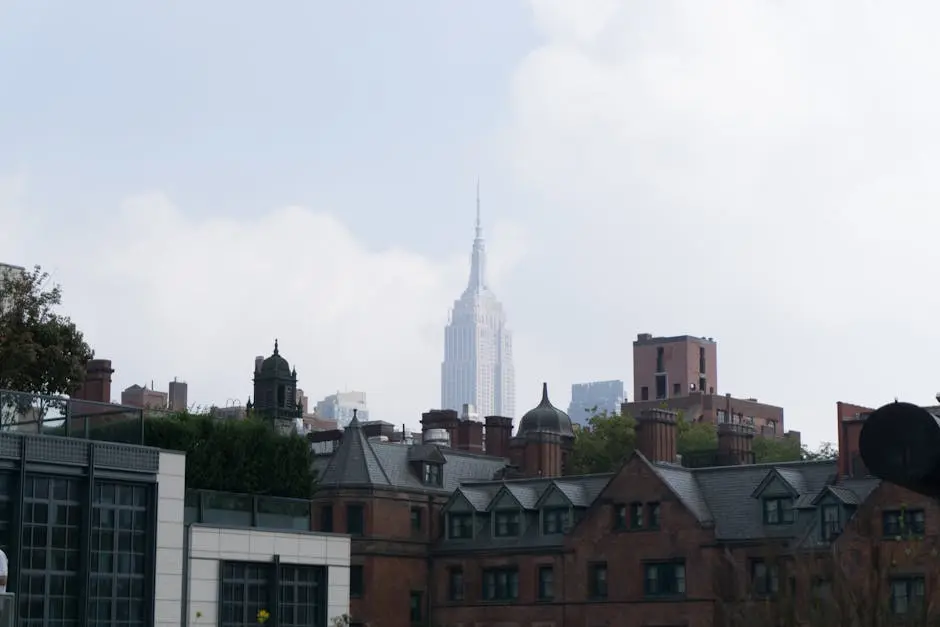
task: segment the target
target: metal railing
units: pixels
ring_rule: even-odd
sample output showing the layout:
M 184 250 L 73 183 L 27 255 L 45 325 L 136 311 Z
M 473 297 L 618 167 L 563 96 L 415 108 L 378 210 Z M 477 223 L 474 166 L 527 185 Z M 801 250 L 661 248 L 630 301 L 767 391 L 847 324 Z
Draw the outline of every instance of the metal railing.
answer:
M 187 489 L 185 498 L 184 519 L 187 524 L 193 523 L 212 524 L 223 526 L 248 527 L 283 530 L 311 531 L 311 509 L 312 501 L 308 500 L 274 496 L 231 493 L 207 490 Z
M 133 444 L 144 444 L 144 421 L 150 415 L 164 415 L 165 412 L 115 404 L 8 390 L 0 390 L 0 431 L 68 437 L 96 440 L 117 441 Z

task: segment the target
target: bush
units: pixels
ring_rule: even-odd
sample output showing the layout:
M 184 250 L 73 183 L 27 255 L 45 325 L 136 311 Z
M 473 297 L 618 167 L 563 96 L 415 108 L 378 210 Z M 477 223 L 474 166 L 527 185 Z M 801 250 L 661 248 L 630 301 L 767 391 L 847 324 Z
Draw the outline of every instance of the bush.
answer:
M 301 498 L 309 498 L 314 490 L 315 480 L 312 464 L 313 456 L 307 440 L 295 434 L 285 435 L 277 432 L 271 423 L 261 419 L 217 420 L 207 415 L 183 413 L 148 418 L 144 421 L 144 441 L 146 445 L 169 450 L 186 452 L 186 488 Z M 126 421 L 91 428 L 90 439 L 130 443 L 140 443 L 140 424 L 136 421 Z

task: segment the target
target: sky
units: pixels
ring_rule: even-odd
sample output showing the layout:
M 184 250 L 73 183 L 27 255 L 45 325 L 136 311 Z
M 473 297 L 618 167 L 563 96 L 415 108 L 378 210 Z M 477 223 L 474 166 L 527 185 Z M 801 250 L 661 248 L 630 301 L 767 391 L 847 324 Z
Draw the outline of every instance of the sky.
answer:
M 836 401 L 878 406 L 895 398 L 929 404 L 940 389 L 933 352 L 940 349 L 939 296 L 926 284 L 940 265 L 940 76 L 939 5 L 930 2 L 671 0 L 479 0 L 463 3 L 411 0 L 385 3 L 219 0 L 116 3 L 99 0 L 0 0 L 0 262 L 48 269 L 64 290 L 63 310 L 80 326 L 99 357 L 114 361 L 114 396 L 133 383 L 189 381 L 191 401 L 203 406 L 247 401 L 255 355 L 270 354 L 276 337 L 312 401 L 342 389 L 365 390 L 374 418 L 417 426 L 421 412 L 439 405 L 443 331 L 450 308 L 467 281 L 478 177 L 491 285 L 503 303 L 514 335 L 518 410 L 537 405 L 544 380 L 557 407 L 567 407 L 571 383 L 620 378 L 632 389 L 632 343 L 638 333 L 710 336 L 718 342 L 720 391 L 785 407 L 786 428 L 799 430 L 809 444 L 834 440 Z

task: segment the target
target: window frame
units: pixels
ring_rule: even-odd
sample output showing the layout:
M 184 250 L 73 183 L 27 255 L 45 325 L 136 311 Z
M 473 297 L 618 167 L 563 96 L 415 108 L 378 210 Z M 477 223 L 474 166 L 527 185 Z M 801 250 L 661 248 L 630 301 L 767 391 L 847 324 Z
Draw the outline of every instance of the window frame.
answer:
M 365 594 L 365 581 L 364 564 L 350 564 L 350 570 L 349 593 L 350 598 L 362 598 Z M 358 576 L 354 576 L 354 572 L 358 572 Z M 353 586 L 356 581 L 357 585 Z
M 623 503 L 614 503 L 612 512 L 613 524 L 613 529 L 617 531 L 624 531 L 628 529 L 629 515 L 628 506 Z
M 795 507 L 795 499 L 791 496 L 774 496 L 762 498 L 762 503 L 763 525 L 776 526 L 789 525 L 794 523 L 796 518 Z
M 926 531 L 926 514 L 924 508 L 893 508 L 882 510 L 882 529 L 884 538 L 892 538 L 909 539 L 923 537 Z M 912 518 L 920 518 L 912 523 L 907 522 Z M 896 519 L 891 521 L 891 528 L 889 528 L 889 519 Z
M 465 598 L 465 583 L 463 566 L 452 566 L 448 568 L 448 601 L 453 602 L 462 602 Z
M 763 598 L 777 596 L 780 590 L 780 565 L 772 561 L 761 558 L 750 558 L 749 563 L 750 584 L 753 595 Z
M 413 625 L 420 625 L 424 623 L 425 612 L 424 603 L 424 591 L 412 590 L 409 595 L 409 611 L 410 623 Z
M 644 598 L 685 598 L 688 593 L 688 583 L 685 559 L 676 559 L 674 560 L 656 560 L 643 562 L 643 582 Z M 650 581 L 654 579 L 658 582 L 664 581 L 659 573 L 662 568 L 671 568 L 669 581 L 674 582 L 676 590 L 662 590 L 662 585 L 658 585 L 656 590 L 651 589 Z M 657 572 L 656 578 L 649 577 L 651 572 Z M 681 569 L 681 577 L 676 576 Z M 678 584 L 681 580 L 681 591 Z
M 926 576 L 919 574 L 910 574 L 891 577 L 888 582 L 889 590 L 889 608 L 892 615 L 897 616 L 909 616 L 919 611 L 921 613 L 926 610 Z M 902 612 L 897 606 L 898 600 L 895 594 L 897 584 L 903 585 L 905 590 L 905 606 Z M 920 608 L 912 607 L 911 602 L 912 598 L 919 598 Z M 919 587 L 919 594 L 912 594 L 912 591 Z
M 633 531 L 645 530 L 645 507 L 643 503 L 639 501 L 630 502 L 629 509 L 629 529 Z
M 366 534 L 366 508 L 364 504 L 360 503 L 345 503 L 346 529 L 347 534 L 354 538 L 359 537 L 364 537 Z M 351 523 L 354 520 L 358 520 L 358 529 L 353 529 Z M 350 514 L 355 511 L 358 512 L 358 516 L 354 517 Z
M 522 514 L 520 509 L 505 509 L 503 510 L 495 510 L 493 513 L 493 537 L 498 538 L 511 538 L 520 537 L 522 530 Z M 501 532 L 501 517 L 505 522 L 505 530 Z
M 410 522 L 411 532 L 414 536 L 422 533 L 424 529 L 424 512 L 423 508 L 416 506 L 410 506 Z
M 440 487 L 443 486 L 443 465 L 439 463 L 427 461 L 423 463 L 422 474 L 422 481 L 424 485 Z
M 609 592 L 609 571 L 607 561 L 596 561 L 588 564 L 588 595 L 589 599 L 600 600 L 608 598 Z
M 842 507 L 835 503 L 825 503 L 820 508 L 820 524 L 824 541 L 831 542 L 842 533 L 843 529 L 842 524 Z M 827 515 L 834 511 L 835 513 L 835 520 L 829 520 Z
M 465 512 L 447 512 L 447 538 L 450 540 L 461 540 L 472 539 L 474 536 L 474 514 Z M 455 529 L 464 529 L 468 532 L 466 535 L 454 533 Z M 454 525 L 458 521 L 466 522 L 466 525 Z
M 536 572 L 537 592 L 537 600 L 541 602 L 553 601 L 555 597 L 554 592 L 554 566 L 551 564 L 538 564 Z M 548 574 L 547 581 L 545 575 Z
M 653 501 L 646 504 L 646 515 L 648 523 L 647 529 L 652 530 L 656 530 L 660 529 L 661 521 L 661 503 L 657 501 Z
M 562 506 L 546 507 L 542 511 L 542 535 L 555 535 L 565 533 L 571 524 L 571 515 L 569 507 Z M 554 528 L 554 531 L 550 530 L 550 526 Z
M 519 571 L 517 566 L 484 568 L 481 574 L 481 600 L 488 603 L 513 602 L 517 601 L 519 597 Z M 501 586 L 500 579 L 502 575 L 505 579 Z
M 320 532 L 333 533 L 335 524 L 335 512 L 332 504 L 325 504 L 320 506 L 320 518 L 319 522 L 321 527 Z

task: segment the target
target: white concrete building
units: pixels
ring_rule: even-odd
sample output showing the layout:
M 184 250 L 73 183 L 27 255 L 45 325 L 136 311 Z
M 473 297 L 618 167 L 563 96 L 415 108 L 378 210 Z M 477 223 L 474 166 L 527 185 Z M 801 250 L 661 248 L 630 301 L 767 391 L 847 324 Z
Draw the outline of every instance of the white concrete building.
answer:
M 478 188 L 476 230 L 472 251 L 470 275 L 467 287 L 454 304 L 445 333 L 445 348 L 441 374 L 442 408 L 460 412 L 465 404 L 473 405 L 481 416 L 496 415 L 515 418 L 515 383 L 512 353 L 512 338 L 501 303 L 486 284 L 485 269 L 485 249 L 480 219 L 480 205 Z

